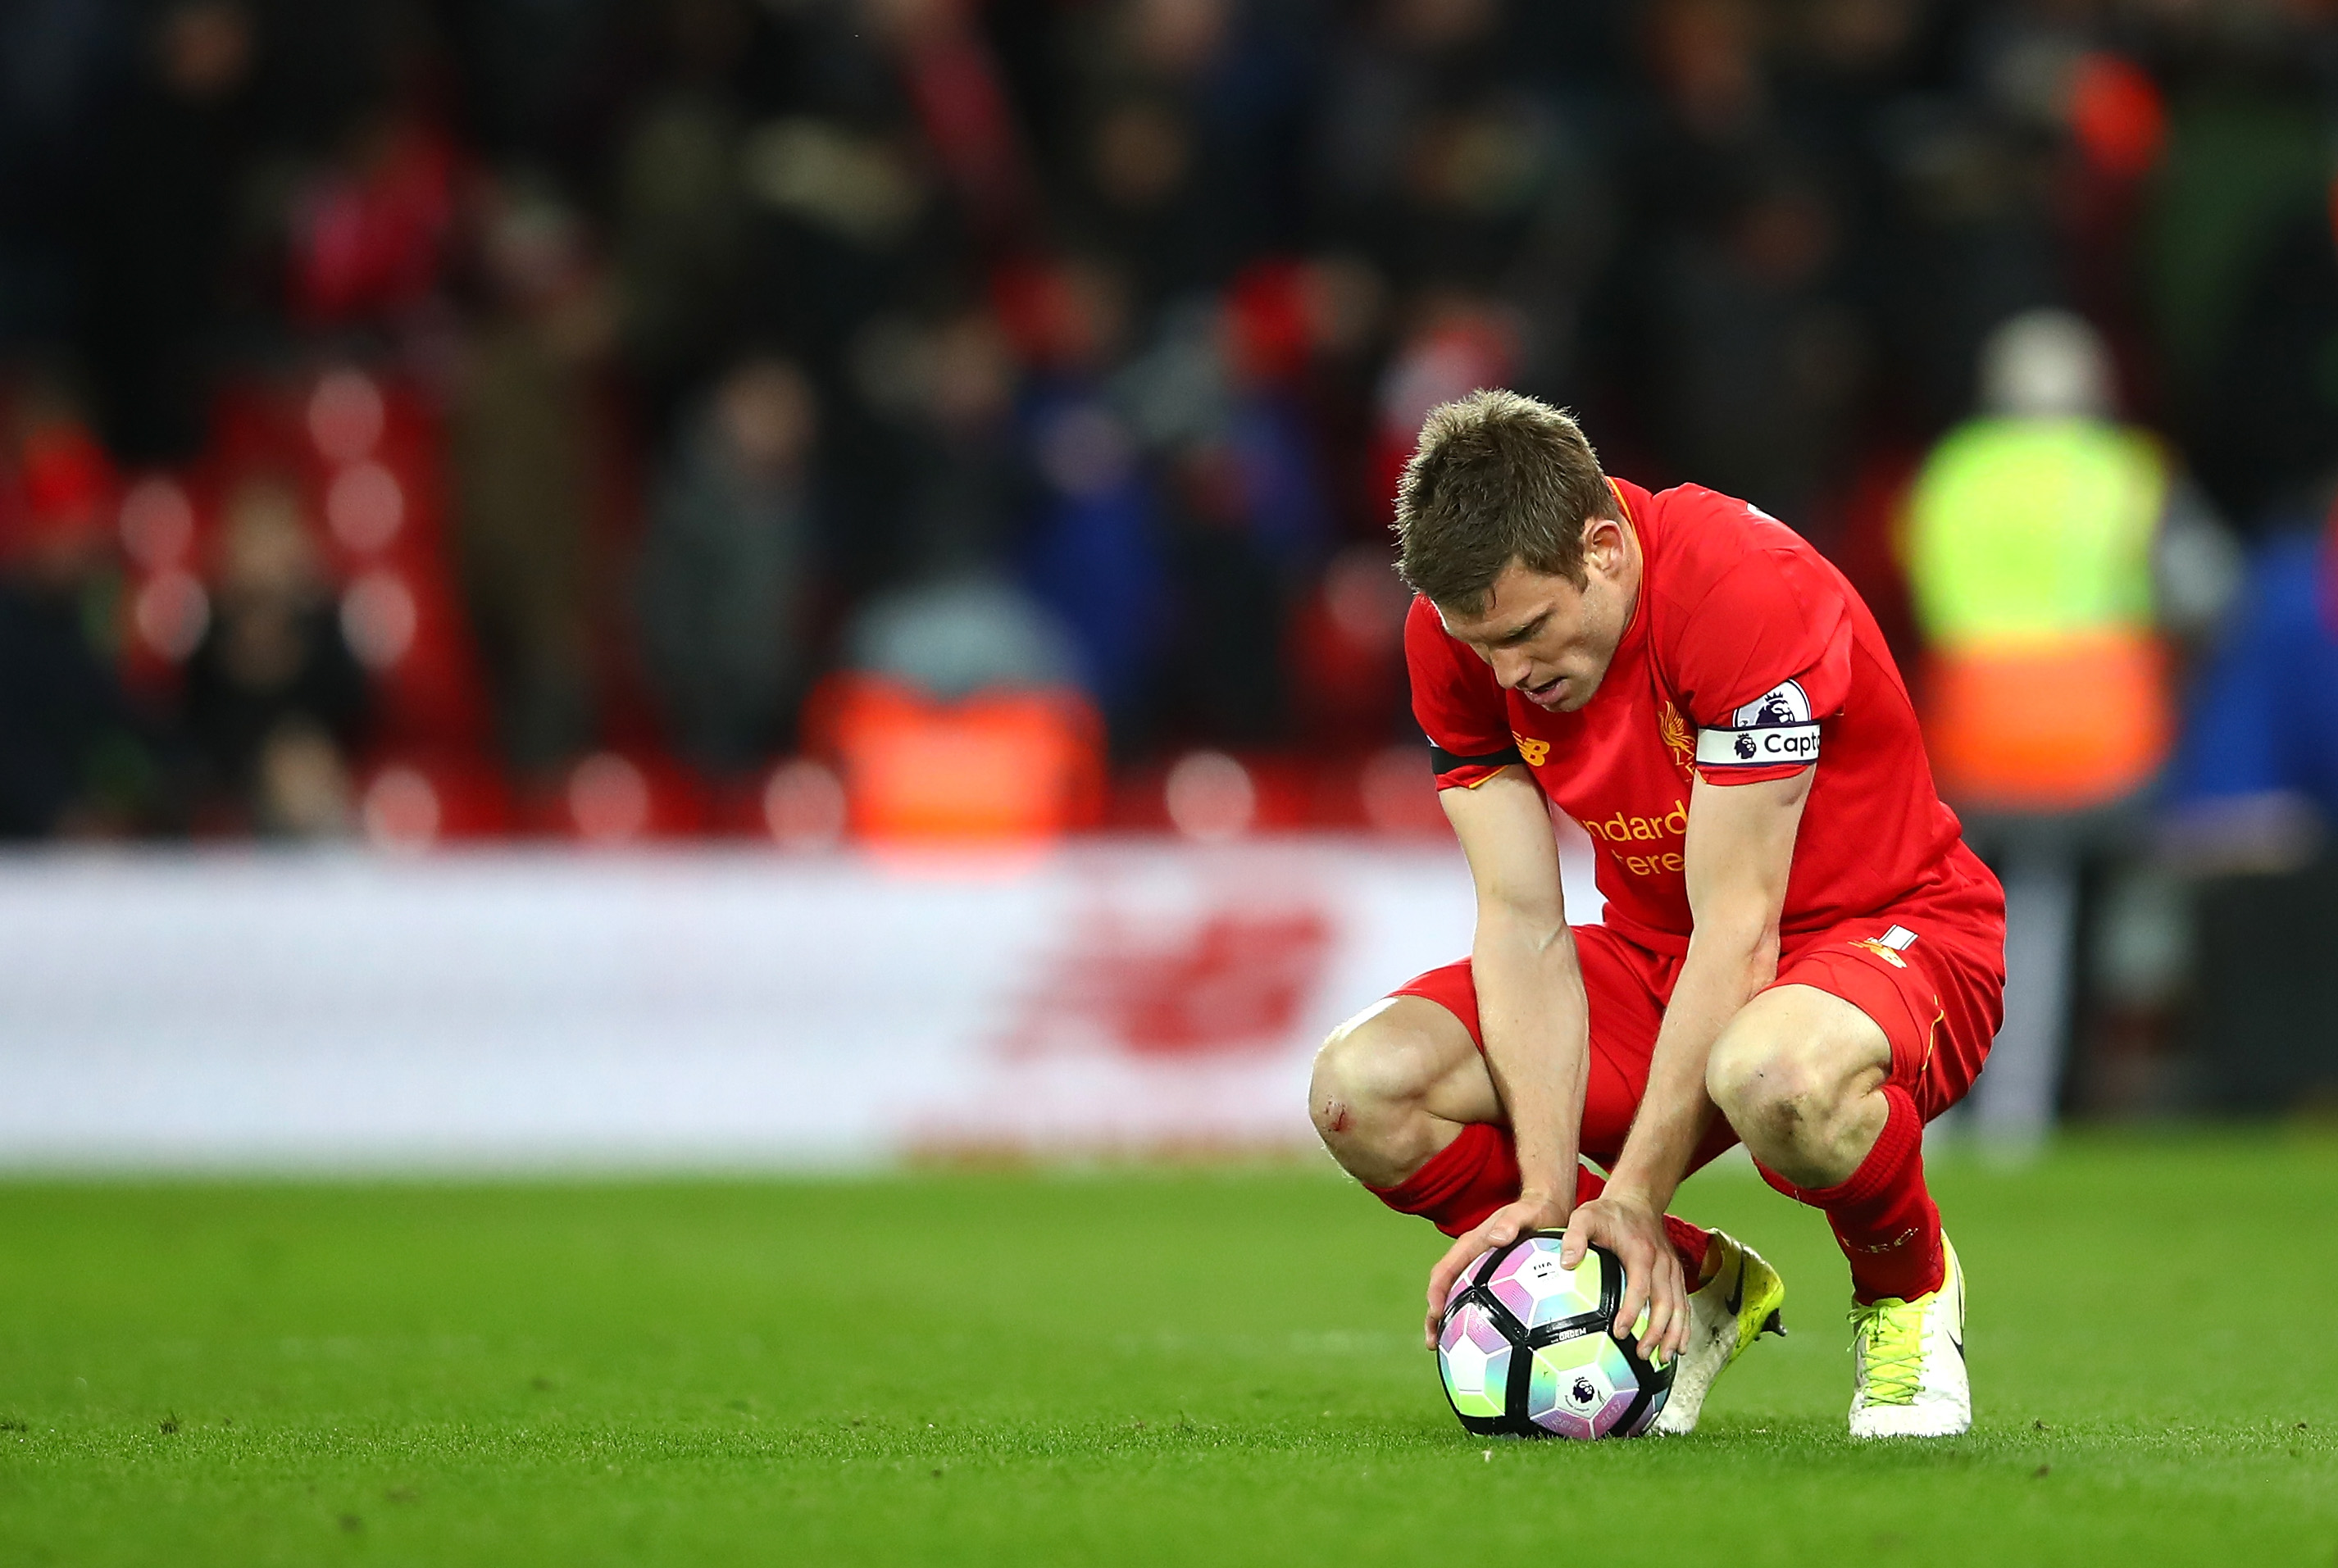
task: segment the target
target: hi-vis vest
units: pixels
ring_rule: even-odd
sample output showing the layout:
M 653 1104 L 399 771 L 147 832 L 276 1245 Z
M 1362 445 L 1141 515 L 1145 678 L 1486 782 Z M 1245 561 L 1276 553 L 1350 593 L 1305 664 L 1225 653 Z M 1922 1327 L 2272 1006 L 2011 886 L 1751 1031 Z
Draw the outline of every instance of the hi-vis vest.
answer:
M 2173 731 L 2164 654 L 2153 627 L 2151 553 L 2169 481 L 2160 454 L 2146 436 L 2092 420 L 1980 419 L 1951 431 L 1927 460 L 1910 498 L 1904 552 L 1914 603 L 1928 645 L 1920 697 L 1928 743 L 1942 794 L 1962 805 L 2018 812 L 2080 809 L 2113 801 L 2144 785 L 2165 758 Z

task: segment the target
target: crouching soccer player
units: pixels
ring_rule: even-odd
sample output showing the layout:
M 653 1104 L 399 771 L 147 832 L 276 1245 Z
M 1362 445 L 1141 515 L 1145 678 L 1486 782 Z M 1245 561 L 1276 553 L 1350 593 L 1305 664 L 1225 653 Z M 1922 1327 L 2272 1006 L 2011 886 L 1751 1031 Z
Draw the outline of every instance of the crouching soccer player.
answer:
M 1935 791 L 1910 699 L 1871 615 L 1842 577 L 1794 533 L 1747 505 L 1690 485 L 1657 495 L 1608 478 L 1570 417 L 1516 394 L 1483 391 L 1431 413 L 1399 491 L 1400 570 L 1416 592 L 1405 634 L 1413 703 L 1477 891 L 1471 957 L 1418 977 L 1333 1033 L 1315 1064 L 1310 1112 L 1332 1155 L 1392 1209 L 1424 1215 L 1457 1240 L 1430 1274 L 1430 1338 L 1447 1288 L 1472 1257 L 1529 1229 L 1566 1227 L 1569 1263 L 1594 1240 L 1617 1252 L 1629 1276 L 1618 1322 L 1650 1309 L 1641 1346 L 1679 1359 L 1661 1431 L 1691 1430 L 1714 1378 L 1777 1318 L 1783 1284 L 1751 1250 L 1665 1214 L 1681 1180 L 1740 1139 L 1772 1187 L 1825 1213 L 1851 1267 L 1855 1364 L 1850 1428 L 1860 1436 L 1955 1435 L 1970 1426 L 1962 1271 L 1924 1181 L 1921 1128 L 1968 1092 L 1999 1023 L 2003 978 L 2003 894 Z M 1583 824 L 1595 839 L 1605 924 L 1569 929 L 1546 798 Z

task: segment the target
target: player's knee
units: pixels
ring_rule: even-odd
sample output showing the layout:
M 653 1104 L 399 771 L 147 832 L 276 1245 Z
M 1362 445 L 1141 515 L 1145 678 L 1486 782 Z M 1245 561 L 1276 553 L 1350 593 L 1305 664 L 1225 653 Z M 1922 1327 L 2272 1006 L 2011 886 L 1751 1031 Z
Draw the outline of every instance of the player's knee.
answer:
M 1808 1129 L 1826 1117 L 1832 1076 L 1804 1042 L 1740 1024 L 1724 1031 L 1709 1055 L 1706 1077 L 1707 1093 L 1735 1131 L 1759 1153 L 1763 1147 L 1800 1142 Z
M 1320 1137 L 1337 1152 L 1343 1146 L 1368 1142 L 1418 1103 L 1429 1086 L 1420 1052 L 1403 1026 L 1373 1011 L 1344 1023 L 1329 1036 L 1317 1053 L 1311 1082 L 1310 1113 Z
M 1351 1020 L 1333 1031 L 1320 1047 L 1314 1060 L 1310 1089 L 1311 1114 L 1319 1132 L 1327 1141 L 1355 1129 L 1361 1119 L 1389 1099 L 1399 1097 L 1389 1057 L 1391 1054 L 1385 1028 L 1375 1028 L 1369 1020 Z

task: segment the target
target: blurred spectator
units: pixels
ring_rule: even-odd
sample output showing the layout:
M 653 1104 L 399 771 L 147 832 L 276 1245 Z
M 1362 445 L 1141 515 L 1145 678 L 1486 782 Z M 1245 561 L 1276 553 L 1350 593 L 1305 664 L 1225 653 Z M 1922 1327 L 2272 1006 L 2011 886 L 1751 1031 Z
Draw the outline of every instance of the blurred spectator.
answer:
M 1331 561 L 1319 587 L 1294 616 L 1291 668 L 1302 740 L 1320 756 L 1356 756 L 1387 745 L 1410 727 L 1401 637 L 1410 596 L 1395 574 L 1387 545 L 1372 543 L 1350 544 Z
M 2009 970 L 2005 1022 L 1972 1113 L 1985 1136 L 2017 1144 L 2043 1134 L 2060 1094 L 2083 865 L 2125 848 L 2122 814 L 2161 766 L 2172 730 L 2171 694 L 2152 571 L 2159 540 L 2174 533 L 2214 528 L 2171 505 L 2180 493 L 2161 449 L 2148 436 L 2115 423 L 2108 353 L 2091 326 L 2067 311 L 2036 311 L 2006 321 L 1987 341 L 1980 375 L 1984 412 L 1945 436 L 1919 473 L 1909 504 L 1907 563 L 1915 607 L 1927 646 L 1920 691 L 1930 750 L 1943 791 L 2007 886 Z
M 1076 65 L 1082 117 L 1068 148 L 1073 211 L 1086 238 L 1125 260 L 1137 300 L 1147 310 L 1225 282 L 1242 264 L 1262 252 L 1296 247 L 1303 208 L 1301 176 L 1316 66 L 1297 8 L 1219 0 L 1122 0 L 1075 23 L 1071 58 Z
M 2338 822 L 2338 527 L 2278 534 L 2260 549 L 2224 638 L 2199 680 L 2170 780 L 2167 838 L 2179 862 L 2198 877 L 2195 1045 L 2205 1068 L 2196 1087 L 2219 1108 L 2242 1112 L 2277 1111 L 2338 1094 L 2338 1042 L 2328 1023 L 2338 1012 L 2338 966 L 2328 962 L 2331 935 L 2338 923 L 2338 856 L 2333 853 L 2332 827 Z
M 1487 0 L 1387 0 L 1366 7 L 1331 49 L 1315 149 L 1327 218 L 1340 239 L 1362 250 L 1404 287 L 1429 285 L 1482 289 L 1506 269 L 1547 172 L 1551 130 L 1545 106 L 1513 91 L 1514 62 L 1502 52 L 1504 7 Z
M 1099 109 L 1089 138 L 1086 176 L 1095 192 L 1095 229 L 1115 252 L 1129 257 L 1139 278 L 1138 293 L 1147 302 L 1158 302 L 1202 283 L 1227 247 L 1215 215 L 1204 210 L 1193 128 L 1180 103 L 1161 96 L 1131 93 Z
M 1076 687 L 1080 671 L 1078 649 L 1063 624 L 1013 581 L 977 570 L 963 569 L 874 596 L 848 627 L 844 651 L 849 668 L 896 681 L 946 702 L 996 690 L 1024 691 Z
M 684 422 L 656 488 L 635 580 L 644 658 L 675 746 L 685 759 L 712 773 L 729 776 L 751 768 L 780 747 L 782 720 L 800 688 L 807 666 L 807 601 L 816 533 L 807 464 L 817 429 L 813 395 L 801 370 L 782 360 L 750 359 L 732 368 L 714 387 L 705 405 Z
M 337 605 L 325 583 L 316 544 L 289 484 L 259 476 L 239 485 L 227 500 L 218 546 L 208 630 L 187 665 L 185 703 L 191 735 L 207 765 L 209 791 L 226 805 L 231 823 L 272 834 L 302 838 L 339 835 L 350 827 L 349 760 L 361 739 L 368 705 L 365 677 L 345 638 Z
M 1002 313 L 1035 371 L 1017 421 L 1037 477 L 1036 514 L 1026 556 L 1027 579 L 1038 598 L 1072 630 L 1082 656 L 1082 684 L 1102 709 L 1117 748 L 1130 749 L 1144 737 L 1166 608 L 1166 588 L 1154 501 L 1127 414 L 1110 395 L 1105 376 L 1120 359 L 1128 326 L 1125 279 L 1103 262 L 1081 260 L 1012 277 Z
M 1220 305 L 1170 314 L 1159 342 L 1120 379 L 1136 431 L 1163 469 L 1161 527 L 1171 573 L 1174 633 L 1168 648 L 1163 695 L 1180 717 L 1204 736 L 1247 748 L 1284 744 L 1292 738 L 1284 666 L 1291 612 L 1328 548 L 1329 516 L 1298 391 L 1309 348 L 1301 268 L 1270 261 L 1245 270 Z
M 1414 300 L 1408 326 L 1382 369 L 1378 385 L 1370 465 L 1373 474 L 1372 495 L 1380 511 L 1383 529 L 1399 479 L 1416 442 L 1422 420 L 1434 407 L 1483 387 L 1508 385 L 1516 373 L 1521 348 L 1521 329 L 1515 314 L 1479 298 L 1435 291 Z
M 875 0 L 854 9 L 853 23 L 874 23 L 871 30 L 889 52 L 900 95 L 914 116 L 932 162 L 940 167 L 974 228 L 987 238 L 1004 239 L 1028 220 L 1036 191 L 1000 73 L 974 8 L 951 0 Z
M 384 111 L 359 115 L 340 135 L 333 157 L 299 183 L 288 215 L 286 285 L 294 316 L 311 328 L 406 324 L 436 298 L 444 279 L 455 209 L 458 159 L 444 137 L 415 115 Z
M 614 155 L 611 250 L 619 298 L 621 342 L 659 426 L 694 383 L 715 368 L 727 346 L 722 340 L 742 309 L 747 189 L 740 169 L 746 109 L 732 83 L 752 41 L 753 16 L 739 0 L 676 0 L 662 8 L 666 70 L 644 93 L 622 132 Z
M 1004 566 L 1026 513 L 1036 501 L 1035 475 L 1018 446 L 1017 368 L 1007 339 L 991 311 L 975 309 L 955 312 L 928 328 L 899 315 L 873 323 L 855 346 L 854 368 L 860 399 L 889 425 L 888 439 L 899 455 L 900 554 L 909 576 L 935 576 Z
M 1855 153 L 1881 181 L 1891 221 L 1871 214 L 1867 238 L 1877 270 L 1863 287 L 1882 304 L 1891 351 L 1904 361 L 1903 384 L 1891 389 L 1929 434 L 1973 407 L 1978 348 L 1988 332 L 2011 315 L 2070 297 L 2075 194 L 2065 154 L 2071 139 L 2071 107 L 2089 24 L 2080 6 L 2008 5 L 1930 7 L 1924 38 L 1912 40 L 1911 77 L 1876 111 Z
M 594 376 L 608 338 L 605 304 L 577 214 L 535 181 L 506 175 L 486 191 L 482 267 L 487 303 L 472 334 L 450 416 L 455 531 L 464 591 L 489 677 L 505 755 L 524 774 L 545 778 L 593 744 L 597 718 L 590 646 L 592 519 L 597 488 Z
M 1950 432 L 1926 462 L 1910 500 L 1906 559 L 1927 653 L 1924 684 L 1928 740 L 1944 793 L 1963 808 L 2057 815 L 2098 808 L 2128 797 L 2149 779 L 2164 755 L 2172 724 L 2166 672 L 2155 627 L 2154 546 L 2175 491 L 2164 456 L 2149 436 L 2113 422 L 2107 352 L 2091 326 L 2065 311 L 2017 316 L 1989 338 L 1981 373 L 1984 414 Z
M 2257 553 L 2225 632 L 2201 673 L 2188 708 L 2185 736 L 2170 774 L 2168 805 L 2185 858 L 2194 865 L 2216 870 L 2292 872 L 2314 856 L 2329 826 L 2338 825 L 2338 524 L 2314 533 L 2299 530 L 2278 534 Z
M 898 319 L 868 337 L 860 354 L 863 397 L 893 418 L 906 455 L 903 582 L 869 598 L 845 627 L 842 652 L 847 668 L 889 678 L 948 702 L 991 690 L 1027 691 L 1081 686 L 1090 667 L 1073 631 L 1013 574 L 1016 533 L 1042 493 L 1026 455 L 1017 449 L 1016 368 L 1005 334 L 989 310 L 956 313 L 927 331 Z
M 115 675 L 113 602 L 116 589 L 108 523 L 116 487 L 114 471 L 86 426 L 55 395 L 35 387 L 15 412 L 4 450 L 11 460 L 0 473 L 0 838 L 112 837 L 156 825 L 166 783 L 161 751 L 150 725 L 133 709 Z

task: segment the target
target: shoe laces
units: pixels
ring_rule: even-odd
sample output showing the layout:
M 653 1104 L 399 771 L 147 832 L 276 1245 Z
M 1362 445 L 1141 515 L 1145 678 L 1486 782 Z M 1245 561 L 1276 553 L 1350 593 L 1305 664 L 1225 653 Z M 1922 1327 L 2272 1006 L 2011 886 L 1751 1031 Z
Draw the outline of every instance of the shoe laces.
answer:
M 1903 1300 L 1887 1298 L 1870 1304 L 1855 1304 L 1847 1315 L 1854 1331 L 1853 1348 L 1859 1356 L 1866 1404 L 1913 1405 L 1921 1382 L 1923 1308 Z

